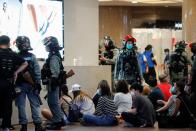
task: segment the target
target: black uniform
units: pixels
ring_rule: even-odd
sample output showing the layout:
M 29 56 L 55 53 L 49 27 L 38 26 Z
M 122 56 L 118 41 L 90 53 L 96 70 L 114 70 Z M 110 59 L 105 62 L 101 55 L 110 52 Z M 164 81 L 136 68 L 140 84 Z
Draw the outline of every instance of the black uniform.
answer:
M 2 119 L 3 117 L 2 126 L 4 128 L 9 127 L 11 124 L 11 119 L 12 105 L 12 101 L 13 85 L 13 77 L 14 73 L 19 65 L 20 65 L 26 61 L 24 59 L 20 57 L 10 49 L 0 49 L 0 105 L 1 103 L 0 107 L 2 112 Z

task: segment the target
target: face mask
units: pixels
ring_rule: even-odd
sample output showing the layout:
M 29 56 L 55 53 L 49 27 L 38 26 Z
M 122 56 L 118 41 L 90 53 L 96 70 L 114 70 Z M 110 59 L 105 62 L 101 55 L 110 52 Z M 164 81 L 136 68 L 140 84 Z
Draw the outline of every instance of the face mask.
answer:
M 131 44 L 126 44 L 126 48 L 129 50 L 133 48 L 133 45 Z
M 176 94 L 177 92 L 177 90 L 175 86 L 173 86 L 170 90 L 172 94 Z
M 169 52 L 165 52 L 166 55 L 169 55 Z
M 97 94 L 100 95 L 101 95 L 101 90 L 99 89 L 97 89 Z
M 46 46 L 45 49 L 47 52 L 50 52 L 50 50 L 48 46 Z
M 140 50 L 139 48 L 137 52 L 140 54 L 142 54 L 141 48 Z

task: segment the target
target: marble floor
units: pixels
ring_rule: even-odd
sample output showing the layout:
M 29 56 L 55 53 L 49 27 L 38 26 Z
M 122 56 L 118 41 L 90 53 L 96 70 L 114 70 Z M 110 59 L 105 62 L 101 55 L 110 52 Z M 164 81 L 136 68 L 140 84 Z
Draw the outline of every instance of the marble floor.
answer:
M 132 128 L 124 127 L 122 124 L 117 126 L 111 127 L 93 127 L 95 126 L 90 127 L 86 127 L 82 126 L 79 124 L 75 124 L 73 125 L 69 125 L 64 127 L 59 131 L 193 131 L 193 130 L 188 128 L 178 129 L 159 129 L 157 125 L 157 123 L 154 128 Z M 29 124 L 28 127 L 28 131 L 34 131 L 34 128 L 32 124 Z M 13 131 L 19 131 L 20 127 L 19 129 L 19 126 L 15 126 L 16 128 L 17 129 Z

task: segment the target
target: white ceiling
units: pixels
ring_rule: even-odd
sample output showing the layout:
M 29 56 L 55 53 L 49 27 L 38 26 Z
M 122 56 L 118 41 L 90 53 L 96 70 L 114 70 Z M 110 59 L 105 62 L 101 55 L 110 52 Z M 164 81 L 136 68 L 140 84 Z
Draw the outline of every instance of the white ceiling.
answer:
M 99 0 L 100 5 L 116 5 L 131 6 L 181 6 L 183 1 L 184 0 Z

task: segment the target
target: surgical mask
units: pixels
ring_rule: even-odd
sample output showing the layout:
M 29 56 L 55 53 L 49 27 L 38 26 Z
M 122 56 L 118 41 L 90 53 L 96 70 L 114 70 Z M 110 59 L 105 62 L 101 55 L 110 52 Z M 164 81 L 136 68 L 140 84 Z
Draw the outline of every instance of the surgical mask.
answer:
M 99 89 L 98 88 L 96 93 L 99 95 L 101 95 L 101 90 Z
M 165 55 L 169 55 L 169 52 L 165 52 Z
M 137 52 L 140 54 L 142 54 L 142 50 L 140 49 L 139 48 Z
M 133 44 L 126 44 L 126 48 L 129 50 L 133 48 Z
M 50 52 L 50 48 L 47 46 L 46 45 L 45 50 L 48 52 Z
M 173 86 L 170 90 L 172 94 L 176 94 L 177 92 L 177 90 L 175 86 Z

